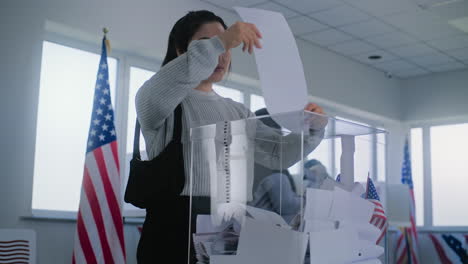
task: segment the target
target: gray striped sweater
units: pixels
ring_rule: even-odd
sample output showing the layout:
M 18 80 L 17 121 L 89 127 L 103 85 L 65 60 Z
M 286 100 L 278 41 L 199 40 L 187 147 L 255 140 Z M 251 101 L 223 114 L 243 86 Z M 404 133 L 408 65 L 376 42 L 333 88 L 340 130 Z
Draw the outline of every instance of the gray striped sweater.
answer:
M 191 157 L 194 161 L 193 170 L 192 194 L 196 196 L 210 196 L 210 173 L 200 158 L 207 155 L 199 148 L 195 148 L 191 154 L 190 129 L 196 127 L 226 121 L 239 120 L 254 117 L 253 113 L 243 105 L 227 98 L 223 98 L 214 92 L 204 92 L 193 89 L 203 80 L 207 79 L 213 72 L 218 63 L 218 57 L 225 51 L 222 43 L 218 37 L 208 39 L 192 41 L 189 46 L 187 52 L 165 65 L 140 88 L 136 96 L 136 111 L 146 145 L 146 149 L 149 159 L 156 157 L 172 139 L 173 127 L 173 113 L 177 105 L 182 104 L 183 113 L 182 132 L 182 138 L 186 183 L 182 195 L 190 195 L 190 185 Z M 289 147 L 280 147 L 276 142 L 262 140 L 255 143 L 255 159 L 262 162 L 266 167 L 275 167 L 279 164 L 290 165 L 300 158 L 300 151 L 296 150 L 300 143 L 297 139 L 297 135 L 290 135 L 296 137 L 295 144 L 288 144 Z M 323 135 L 323 130 L 313 132 L 315 136 L 305 138 L 305 153 L 312 151 L 319 143 Z M 261 122 L 253 121 L 258 122 L 257 133 L 263 133 L 262 138 L 269 137 L 279 138 L 278 133 L 265 126 Z M 269 153 L 268 158 L 261 154 L 263 159 L 257 157 L 257 152 L 262 153 Z

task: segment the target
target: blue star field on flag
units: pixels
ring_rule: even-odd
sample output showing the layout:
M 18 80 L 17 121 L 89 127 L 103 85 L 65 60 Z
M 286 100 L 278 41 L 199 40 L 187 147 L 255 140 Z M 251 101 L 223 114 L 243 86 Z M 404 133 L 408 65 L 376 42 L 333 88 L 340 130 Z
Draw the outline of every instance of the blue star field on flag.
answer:
M 368 179 L 367 186 L 367 190 L 365 199 L 371 199 L 380 201 L 380 199 L 378 195 L 377 191 L 373 182 L 369 177 Z
M 462 264 L 463 263 L 468 263 L 468 256 L 467 252 L 465 248 L 463 248 L 461 241 L 460 241 L 452 235 L 448 234 L 443 234 L 442 237 L 443 239 L 447 244 L 453 251 L 458 257 Z
M 114 125 L 114 112 L 112 106 L 110 92 L 107 58 L 107 52 L 105 46 L 105 37 L 102 42 L 102 55 L 100 60 L 95 89 L 93 109 L 87 144 L 87 153 L 101 146 L 116 140 L 116 133 Z
M 409 188 L 412 189 L 413 189 L 412 173 L 411 166 L 411 162 L 410 157 L 408 140 L 405 141 L 404 152 L 404 157 L 402 169 L 402 175 L 401 182 L 404 184 L 408 184 Z

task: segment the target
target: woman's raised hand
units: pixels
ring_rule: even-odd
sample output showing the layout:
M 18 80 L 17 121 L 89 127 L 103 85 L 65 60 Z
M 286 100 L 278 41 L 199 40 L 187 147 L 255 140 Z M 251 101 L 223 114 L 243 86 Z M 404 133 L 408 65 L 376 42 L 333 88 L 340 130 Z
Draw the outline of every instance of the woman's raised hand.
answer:
M 222 41 L 226 50 L 228 50 L 236 47 L 243 43 L 242 50 L 245 52 L 247 49 L 250 54 L 252 54 L 254 46 L 257 48 L 261 48 L 260 40 L 259 39 L 263 37 L 255 25 L 250 23 L 240 22 L 238 21 L 232 25 L 225 31 L 219 35 L 220 40 Z

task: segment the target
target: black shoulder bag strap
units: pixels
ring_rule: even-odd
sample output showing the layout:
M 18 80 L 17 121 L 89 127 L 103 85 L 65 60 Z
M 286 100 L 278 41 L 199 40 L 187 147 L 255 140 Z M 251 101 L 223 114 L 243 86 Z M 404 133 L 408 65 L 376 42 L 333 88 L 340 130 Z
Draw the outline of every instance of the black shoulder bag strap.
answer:
M 172 141 L 182 142 L 181 136 L 182 130 L 182 108 L 180 103 L 176 108 L 174 112 L 174 125 Z M 133 149 L 133 153 L 132 158 L 135 159 L 141 160 L 140 149 L 140 125 L 137 117 L 136 121 L 134 139 Z

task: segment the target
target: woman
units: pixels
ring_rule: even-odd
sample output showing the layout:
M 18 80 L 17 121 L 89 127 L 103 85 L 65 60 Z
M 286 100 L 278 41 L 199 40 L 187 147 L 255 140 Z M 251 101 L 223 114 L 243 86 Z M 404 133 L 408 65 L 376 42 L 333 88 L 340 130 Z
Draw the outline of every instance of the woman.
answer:
M 173 198 L 169 204 L 160 204 L 148 209 L 137 253 L 138 263 L 155 263 L 166 260 L 170 263 L 187 263 L 189 203 L 189 194 L 188 173 L 190 152 L 189 131 L 192 127 L 224 121 L 236 120 L 252 117 L 252 113 L 244 105 L 222 97 L 215 93 L 212 88 L 213 83 L 221 81 L 230 67 L 231 59 L 231 49 L 243 44 L 242 51 L 252 53 L 254 47 L 261 48 L 260 40 L 261 34 L 253 24 L 237 22 L 228 28 L 222 19 L 209 11 L 195 11 L 189 13 L 177 21 L 170 33 L 167 52 L 160 70 L 146 82 L 139 90 L 136 97 L 136 105 L 137 115 L 146 144 L 146 150 L 150 159 L 159 155 L 171 141 L 174 130 L 174 113 L 180 104 L 182 108 L 182 131 L 181 135 L 183 158 L 183 165 L 185 169 L 185 183 L 180 194 Z M 209 182 L 199 180 L 192 183 L 194 196 L 210 196 Z M 314 104 L 308 104 L 304 110 L 323 113 L 322 109 Z M 180 253 L 168 255 L 175 250 Z M 206 211 L 202 208 L 198 211 Z

